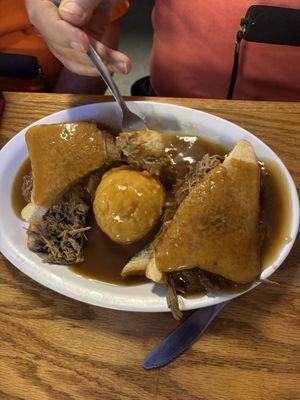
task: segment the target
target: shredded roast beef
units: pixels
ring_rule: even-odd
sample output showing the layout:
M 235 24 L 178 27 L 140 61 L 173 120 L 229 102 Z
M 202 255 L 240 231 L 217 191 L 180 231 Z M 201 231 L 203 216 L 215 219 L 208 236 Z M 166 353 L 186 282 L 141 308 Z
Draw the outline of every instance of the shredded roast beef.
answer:
M 163 168 L 168 165 L 169 161 L 167 157 L 161 157 L 157 158 L 149 156 L 145 157 L 134 156 L 130 157 L 127 157 L 128 164 L 135 168 L 140 170 L 144 170 L 148 171 L 151 175 L 155 176 L 159 176 L 160 175 Z
M 210 171 L 219 165 L 224 159 L 224 157 L 217 155 L 209 156 L 207 153 L 202 159 L 193 166 L 192 166 L 190 170 L 182 179 L 177 181 L 176 185 L 174 187 L 174 192 L 177 206 L 181 203 L 195 185 Z
M 181 311 L 179 306 L 179 302 L 177 292 L 177 290 L 174 279 L 173 280 L 172 274 L 170 274 L 167 283 L 167 304 L 170 309 L 174 319 L 179 320 L 183 315 Z
M 111 165 L 112 163 L 120 161 L 122 157 L 120 149 L 118 148 L 116 144 L 115 137 L 111 134 L 105 131 L 102 131 L 102 132 L 104 139 L 105 151 L 106 165 Z
M 30 250 L 37 253 L 45 262 L 57 264 L 72 264 L 84 261 L 83 250 L 83 246 L 85 238 L 85 232 L 90 229 L 87 225 L 87 219 L 91 207 L 90 200 L 94 198 L 95 191 L 100 181 L 103 170 L 97 170 L 81 181 L 81 184 L 74 187 L 67 193 L 63 197 L 57 204 L 49 208 L 41 221 L 30 224 L 27 231 L 28 237 L 27 245 Z M 33 185 L 33 178 L 32 173 L 27 174 L 23 177 L 22 194 L 26 202 L 30 204 Z
M 117 147 L 121 153 L 124 161 L 134 168 L 147 171 L 154 176 L 160 176 L 162 171 L 170 162 L 169 156 L 165 153 L 165 149 L 162 135 L 155 131 L 144 131 L 138 131 L 136 132 L 122 132 L 117 138 L 116 143 Z
M 102 176 L 106 170 L 108 168 L 105 166 L 93 172 L 86 177 L 85 177 L 81 183 L 81 187 L 82 187 L 84 191 L 86 191 L 91 200 L 94 200 L 95 196 L 96 190 L 101 180 Z
M 59 203 L 49 208 L 42 220 L 36 223 L 31 223 L 28 230 L 28 246 L 30 250 L 37 253 L 45 262 L 57 264 L 69 264 L 78 263 L 83 261 L 83 245 L 85 237 L 85 233 L 89 228 L 87 225 L 87 219 L 90 207 L 88 198 L 80 187 L 77 191 L 73 189 L 63 196 Z
M 31 199 L 31 195 L 33 187 L 33 178 L 32 173 L 28 173 L 30 174 L 26 174 L 23 178 L 22 187 L 22 194 L 24 198 L 27 203 L 30 203 Z
M 218 275 L 205 271 L 200 268 L 194 268 L 192 269 L 169 273 L 167 287 L 167 302 L 174 318 L 178 320 L 182 317 L 182 313 L 179 307 L 178 294 L 187 295 L 185 294 L 202 293 L 212 293 L 217 290 L 224 289 L 234 289 L 237 285 L 237 284 Z
M 201 292 L 206 293 L 211 293 L 215 290 L 227 288 L 232 288 L 236 286 L 235 283 L 220 276 L 203 270 L 200 268 L 195 268 L 188 270 L 183 270 L 179 272 L 175 272 L 169 273 L 174 283 L 177 293 L 183 294 L 192 293 L 197 293 Z

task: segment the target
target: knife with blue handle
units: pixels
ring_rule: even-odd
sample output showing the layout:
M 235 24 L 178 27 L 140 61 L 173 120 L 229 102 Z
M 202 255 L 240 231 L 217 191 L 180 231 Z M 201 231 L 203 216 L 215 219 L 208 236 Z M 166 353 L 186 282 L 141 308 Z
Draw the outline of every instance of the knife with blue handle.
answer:
M 146 369 L 152 369 L 161 367 L 169 363 L 189 348 L 194 341 L 204 332 L 216 316 L 228 302 L 224 302 L 215 305 L 200 309 L 194 312 L 165 339 L 161 343 L 153 352 L 144 359 L 142 366 Z

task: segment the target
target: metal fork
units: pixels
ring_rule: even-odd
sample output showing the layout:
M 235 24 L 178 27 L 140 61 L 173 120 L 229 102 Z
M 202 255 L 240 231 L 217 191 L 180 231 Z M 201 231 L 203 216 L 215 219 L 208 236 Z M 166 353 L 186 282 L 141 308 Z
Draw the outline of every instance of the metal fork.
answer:
M 100 75 L 110 90 L 113 96 L 120 107 L 122 112 L 122 120 L 121 127 L 122 131 L 127 131 L 146 130 L 147 128 L 144 119 L 139 116 L 131 111 L 126 104 L 123 97 L 120 92 L 112 77 L 103 61 L 93 45 L 91 43 L 89 46 L 89 50 L 87 54 L 93 64 L 97 69 L 99 71 Z M 55 6 L 59 7 L 61 0 L 55 0 Z

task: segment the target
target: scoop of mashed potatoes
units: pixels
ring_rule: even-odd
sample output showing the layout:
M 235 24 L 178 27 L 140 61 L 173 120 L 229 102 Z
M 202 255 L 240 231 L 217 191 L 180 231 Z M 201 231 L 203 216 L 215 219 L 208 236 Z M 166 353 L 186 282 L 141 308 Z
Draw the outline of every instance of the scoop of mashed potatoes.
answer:
M 143 237 L 151 230 L 158 220 L 162 213 L 165 199 L 165 193 L 161 183 L 146 173 L 128 169 L 120 166 L 120 168 L 113 168 L 104 175 L 96 191 L 93 207 L 96 220 L 101 229 L 115 242 L 126 244 L 137 240 Z

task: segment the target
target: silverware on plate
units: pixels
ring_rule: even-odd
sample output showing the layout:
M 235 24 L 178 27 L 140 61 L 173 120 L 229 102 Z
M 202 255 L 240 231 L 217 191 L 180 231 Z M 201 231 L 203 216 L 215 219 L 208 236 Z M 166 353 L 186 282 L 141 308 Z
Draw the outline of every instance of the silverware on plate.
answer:
M 194 312 L 181 324 L 165 339 L 161 343 L 160 345 L 143 360 L 142 365 L 145 369 L 152 369 L 161 367 L 169 363 L 189 348 L 194 341 L 204 332 L 217 315 L 228 302 L 228 301 L 204 308 L 199 309 Z
M 111 75 L 94 46 L 91 43 L 89 46 L 89 50 L 87 54 L 93 64 L 97 69 L 99 71 L 100 75 L 110 90 L 116 101 L 120 107 L 122 112 L 122 131 L 127 131 L 146 130 L 147 127 L 143 118 L 134 113 L 129 109 Z M 58 8 L 62 0 L 55 0 L 55 4 Z

